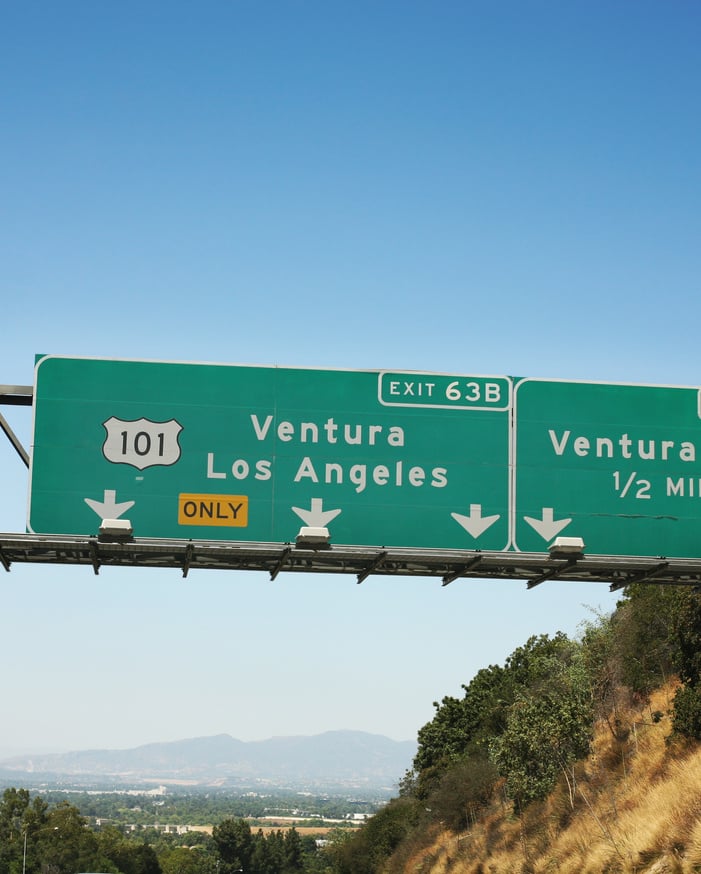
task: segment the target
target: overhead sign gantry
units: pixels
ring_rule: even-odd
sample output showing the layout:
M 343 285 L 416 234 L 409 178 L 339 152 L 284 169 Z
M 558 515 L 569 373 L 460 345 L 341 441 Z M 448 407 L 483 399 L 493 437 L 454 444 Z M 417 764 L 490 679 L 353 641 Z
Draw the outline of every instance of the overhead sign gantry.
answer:
M 285 569 L 370 573 L 417 573 L 442 576 L 445 582 L 460 576 L 579 579 L 701 581 L 700 500 L 701 403 L 698 388 L 558 381 L 497 376 L 381 371 L 324 370 L 43 356 L 37 359 L 27 538 L 53 539 L 79 562 L 138 563 L 134 545 L 142 544 L 141 562 L 183 566 L 258 567 L 276 574 Z M 96 535 L 104 520 L 129 519 L 132 544 L 116 544 L 109 558 Z M 300 550 L 293 546 L 299 527 L 327 529 L 331 550 Z M 584 547 L 564 556 L 552 548 L 562 536 Z M 0 560 L 17 561 L 18 547 L 0 539 Z

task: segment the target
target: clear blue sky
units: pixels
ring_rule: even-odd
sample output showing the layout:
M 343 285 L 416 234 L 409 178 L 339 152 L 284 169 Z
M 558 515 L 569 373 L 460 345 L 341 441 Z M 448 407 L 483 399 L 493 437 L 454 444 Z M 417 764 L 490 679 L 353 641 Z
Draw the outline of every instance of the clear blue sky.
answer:
M 416 2 L 290 2 L 30 2 L 3 5 L 0 32 L 0 297 L 2 308 L 0 383 L 32 383 L 34 353 L 351 368 L 383 368 L 689 385 L 699 384 L 701 238 L 701 7 L 695 2 Z M 2 644 L 0 754 L 134 745 L 225 732 L 245 740 L 352 727 L 408 740 L 433 715 L 432 701 L 459 691 L 481 666 L 502 661 L 531 634 L 575 629 L 592 607 L 607 610 L 616 602 L 605 586 L 547 583 L 528 593 L 520 582 L 457 581 L 443 590 L 437 580 L 304 576 L 198 572 L 183 580 L 178 572 L 17 566 L 0 576 Z M 5 439 L 0 442 L 0 531 L 24 531 L 28 477 Z M 4 410 L 28 446 L 31 420 L 24 410 Z

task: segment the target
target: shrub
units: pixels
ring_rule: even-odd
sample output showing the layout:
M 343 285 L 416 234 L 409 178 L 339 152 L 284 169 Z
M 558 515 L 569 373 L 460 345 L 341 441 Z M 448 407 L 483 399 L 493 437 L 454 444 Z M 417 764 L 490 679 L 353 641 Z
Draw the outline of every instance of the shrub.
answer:
M 428 798 L 427 803 L 433 818 L 439 821 L 447 828 L 455 832 L 465 830 L 475 822 L 480 813 L 489 803 L 498 774 L 494 765 L 485 758 L 472 757 L 458 763 L 444 774 L 435 792 Z

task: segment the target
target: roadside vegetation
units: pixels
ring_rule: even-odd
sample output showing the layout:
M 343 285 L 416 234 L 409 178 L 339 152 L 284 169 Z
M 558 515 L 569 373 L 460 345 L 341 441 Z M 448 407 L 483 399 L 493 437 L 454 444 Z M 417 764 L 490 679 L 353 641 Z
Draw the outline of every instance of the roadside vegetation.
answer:
M 6 789 L 0 804 L 0 874 L 74 874 L 83 870 L 121 874 L 487 874 L 545 874 L 549 872 L 685 873 L 701 870 L 701 596 L 689 587 L 629 586 L 612 615 L 592 615 L 575 641 L 563 634 L 534 636 L 512 652 L 503 665 L 484 667 L 455 695 L 434 703 L 434 718 L 420 729 L 414 765 L 401 782 L 398 796 L 382 807 L 359 829 L 336 828 L 320 841 L 295 829 L 253 828 L 245 806 L 218 819 L 211 833 L 164 834 L 154 829 L 132 830 L 122 823 L 95 828 L 70 801 L 49 802 L 24 790 Z M 209 799 L 197 801 L 188 818 L 206 814 Z
M 612 616 L 592 615 L 575 641 L 563 635 L 532 637 L 509 656 L 504 665 L 484 667 L 457 695 L 434 702 L 435 717 L 418 732 L 418 752 L 396 798 L 374 816 L 358 834 L 332 848 L 334 874 L 542 874 L 546 872 L 687 872 L 701 871 L 701 596 L 691 587 L 629 586 Z

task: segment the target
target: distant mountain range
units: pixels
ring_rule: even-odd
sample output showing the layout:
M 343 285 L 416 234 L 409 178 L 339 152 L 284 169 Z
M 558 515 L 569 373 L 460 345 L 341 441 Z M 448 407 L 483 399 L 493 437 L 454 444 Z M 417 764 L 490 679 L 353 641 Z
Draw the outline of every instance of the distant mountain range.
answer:
M 34 780 L 70 782 L 77 784 L 99 781 L 123 784 L 158 783 L 239 788 L 284 787 L 327 789 L 331 787 L 388 788 L 396 785 L 410 766 L 416 750 L 416 742 L 397 742 L 383 736 L 357 731 L 331 731 L 313 736 L 275 737 L 264 741 L 244 742 L 226 734 L 164 743 L 153 743 L 126 750 L 91 750 L 58 754 L 13 757 L 0 762 L 0 779 L 6 782 L 30 777 Z

